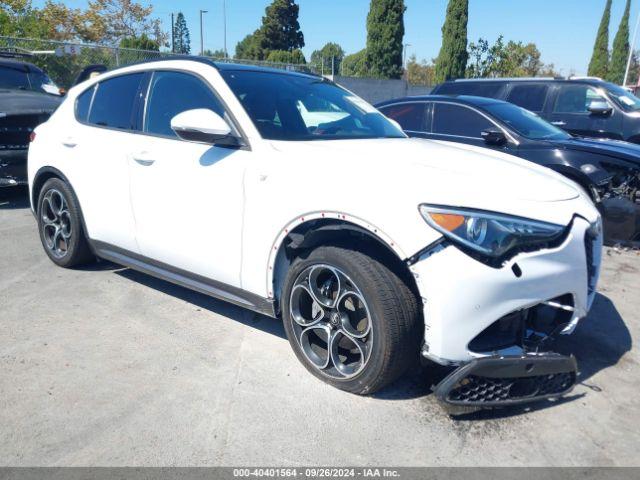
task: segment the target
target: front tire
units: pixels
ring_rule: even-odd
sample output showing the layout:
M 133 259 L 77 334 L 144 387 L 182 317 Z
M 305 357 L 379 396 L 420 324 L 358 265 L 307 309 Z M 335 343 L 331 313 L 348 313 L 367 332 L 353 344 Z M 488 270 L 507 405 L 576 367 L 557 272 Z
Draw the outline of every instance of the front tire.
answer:
M 80 209 L 76 198 L 70 187 L 63 181 L 57 178 L 53 178 L 46 181 L 40 192 L 37 207 L 37 216 L 40 238 L 44 249 L 49 258 L 57 265 L 66 268 L 71 268 L 85 264 L 94 259 L 86 238 L 83 226 Z
M 356 394 L 370 394 L 390 384 L 400 377 L 418 356 L 421 337 L 421 318 L 416 297 L 404 281 L 383 263 L 360 252 L 332 246 L 315 248 L 306 258 L 299 258 L 294 261 L 286 277 L 283 292 L 283 319 L 288 339 L 297 357 L 312 374 L 334 387 Z

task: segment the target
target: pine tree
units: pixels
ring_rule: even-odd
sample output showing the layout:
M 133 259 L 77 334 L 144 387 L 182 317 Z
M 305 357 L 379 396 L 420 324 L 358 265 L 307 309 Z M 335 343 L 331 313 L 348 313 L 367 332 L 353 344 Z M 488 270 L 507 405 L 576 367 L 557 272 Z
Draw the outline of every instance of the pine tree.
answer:
M 624 81 L 624 77 L 630 49 L 629 40 L 629 27 L 630 5 L 630 0 L 627 0 L 625 9 L 616 35 L 614 39 L 610 67 L 607 73 L 607 79 L 612 82 L 621 85 Z
M 404 13 L 406 9 L 403 0 L 371 0 L 367 21 L 367 31 L 366 64 L 370 75 L 383 78 L 401 78 L 403 71 L 403 39 L 405 31 L 404 24 Z
M 265 15 L 262 20 L 261 33 L 262 48 L 269 51 L 274 50 L 292 51 L 304 47 L 304 36 L 300 29 L 298 20 L 299 12 L 299 7 L 294 0 L 275 0 L 266 8 Z
M 190 46 L 190 35 L 189 30 L 187 26 L 185 18 L 182 12 L 177 15 L 174 27 L 174 48 L 172 52 L 182 54 L 190 54 L 191 49 Z
M 597 34 L 592 56 L 588 69 L 588 75 L 604 78 L 607 76 L 609 65 L 609 52 L 608 48 L 609 38 L 609 26 L 612 0 L 607 0 L 604 11 Z
M 446 80 L 464 77 L 468 60 L 467 43 L 468 0 L 449 0 L 445 22 L 442 28 L 443 35 L 441 48 L 435 64 L 435 82 L 440 83 Z

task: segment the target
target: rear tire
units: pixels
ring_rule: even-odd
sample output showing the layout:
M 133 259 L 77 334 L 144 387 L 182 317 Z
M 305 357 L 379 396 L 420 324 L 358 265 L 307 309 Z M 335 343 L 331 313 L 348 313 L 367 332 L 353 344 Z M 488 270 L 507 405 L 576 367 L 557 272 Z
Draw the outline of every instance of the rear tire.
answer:
M 49 258 L 57 265 L 66 268 L 71 268 L 85 264 L 95 259 L 90 248 L 84 231 L 81 213 L 77 199 L 68 184 L 58 178 L 51 178 L 45 182 L 39 194 L 37 206 L 37 218 L 40 237 L 44 249 Z
M 356 394 L 370 394 L 396 381 L 419 356 L 419 348 L 422 337 L 422 321 L 416 296 L 404 282 L 385 264 L 360 252 L 333 246 L 323 246 L 314 250 L 304 258 L 297 258 L 291 266 L 285 279 L 282 298 L 283 319 L 288 339 L 298 359 L 314 375 L 332 386 Z

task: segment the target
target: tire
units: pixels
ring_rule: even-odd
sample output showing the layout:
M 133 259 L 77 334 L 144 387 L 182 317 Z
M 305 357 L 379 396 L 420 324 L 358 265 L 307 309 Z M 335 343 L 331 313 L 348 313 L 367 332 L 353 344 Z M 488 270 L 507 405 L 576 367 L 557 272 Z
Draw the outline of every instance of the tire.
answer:
M 66 268 L 73 268 L 90 262 L 95 259 L 90 248 L 84 231 L 81 213 L 77 199 L 68 184 L 58 178 L 53 178 L 46 181 L 39 194 L 37 206 L 37 214 L 38 228 L 42 245 L 47 255 L 56 265 Z
M 334 387 L 356 394 L 371 394 L 397 380 L 419 356 L 419 348 L 422 338 L 422 321 L 416 296 L 404 282 L 385 264 L 360 252 L 333 246 L 324 246 L 311 251 L 305 258 L 299 257 L 292 264 L 285 279 L 282 297 L 282 315 L 288 339 L 299 361 L 314 375 Z

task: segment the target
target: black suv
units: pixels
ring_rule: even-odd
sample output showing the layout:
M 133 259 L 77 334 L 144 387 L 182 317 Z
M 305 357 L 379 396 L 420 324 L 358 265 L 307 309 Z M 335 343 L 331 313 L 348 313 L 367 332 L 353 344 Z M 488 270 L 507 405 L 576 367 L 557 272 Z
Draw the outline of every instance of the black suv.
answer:
M 607 243 L 631 243 L 635 246 L 640 238 L 640 145 L 613 140 L 577 138 L 550 124 L 532 112 L 507 102 L 479 97 L 430 95 L 432 96 L 410 97 L 380 103 L 377 107 L 386 116 L 397 121 L 410 136 L 441 141 L 460 143 L 494 150 L 519 157 L 552 169 L 578 183 L 589 193 L 603 215 L 605 239 Z
M 18 59 L 14 54 L 0 51 L 0 188 L 27 184 L 27 156 L 29 140 L 31 133 L 36 126 L 47 120 L 60 103 L 61 98 L 59 90 L 48 77 L 45 72 L 36 66 Z
M 640 143 L 640 99 L 622 87 L 594 78 L 575 78 L 563 79 L 541 78 L 529 79 L 470 79 L 449 81 L 435 87 L 431 94 L 446 95 L 467 95 L 493 98 L 508 101 L 536 113 L 554 125 L 578 136 L 608 138 Z

